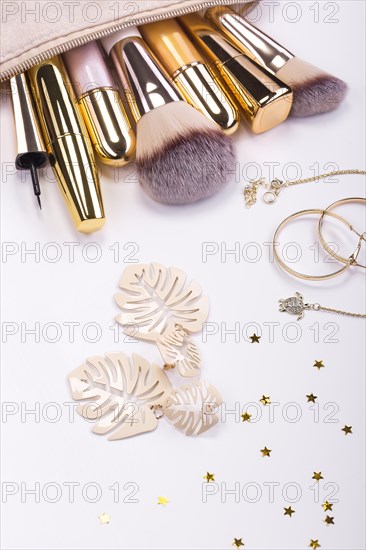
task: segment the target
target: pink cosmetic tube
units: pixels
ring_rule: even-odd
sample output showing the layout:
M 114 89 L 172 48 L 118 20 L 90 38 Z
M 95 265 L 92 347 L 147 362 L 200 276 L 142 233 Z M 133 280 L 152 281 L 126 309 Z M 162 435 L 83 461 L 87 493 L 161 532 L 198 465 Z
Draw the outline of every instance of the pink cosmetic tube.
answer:
M 97 155 L 103 163 L 113 166 L 123 166 L 133 159 L 135 151 L 135 135 L 118 89 L 110 72 L 100 46 L 98 42 L 93 42 L 71 50 L 63 55 L 64 61 L 74 89 L 82 115 Z

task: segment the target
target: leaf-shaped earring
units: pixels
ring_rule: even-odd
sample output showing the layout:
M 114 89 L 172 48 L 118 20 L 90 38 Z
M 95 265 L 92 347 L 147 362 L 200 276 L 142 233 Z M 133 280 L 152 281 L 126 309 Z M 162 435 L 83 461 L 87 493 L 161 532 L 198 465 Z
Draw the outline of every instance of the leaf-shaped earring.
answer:
M 207 296 L 203 295 L 200 285 L 195 281 L 188 282 L 186 274 L 180 269 L 173 267 L 167 267 L 157 263 L 133 265 L 126 268 L 122 275 L 119 285 L 122 291 L 115 295 L 115 299 L 122 312 L 116 316 L 116 321 L 121 324 L 125 333 L 130 334 L 132 328 L 134 338 L 156 342 L 165 363 L 165 368 L 177 367 L 178 373 L 185 377 L 198 376 L 200 371 L 200 357 L 196 346 L 190 339 L 190 333 L 200 332 L 208 315 L 209 304 Z
M 150 365 L 144 358 L 134 354 L 131 361 L 124 353 L 109 353 L 104 357 L 98 356 L 90 358 L 68 376 L 73 400 L 81 401 L 76 410 L 84 418 L 95 423 L 92 431 L 97 434 L 109 434 L 108 440 L 117 440 L 154 430 L 157 426 L 159 419 L 165 416 L 179 429 L 184 431 L 187 435 L 199 435 L 218 423 L 217 410 L 222 401 L 216 389 L 212 385 L 199 383 L 172 391 L 170 382 L 164 371 L 155 365 Z
M 190 377 L 199 376 L 200 372 L 200 356 L 197 347 L 190 339 L 188 334 L 180 324 L 173 324 L 165 332 L 157 341 L 157 345 L 165 363 L 163 368 L 168 371 L 172 368 L 176 368 L 181 376 L 186 377 Z
M 177 389 L 173 390 L 166 400 L 163 407 L 165 415 L 173 424 L 177 428 L 184 431 L 186 435 L 200 435 L 218 423 L 218 417 L 217 413 L 222 401 L 221 397 L 215 387 L 207 382 L 202 382 L 191 385 L 187 385 Z
M 180 269 L 173 267 L 168 268 L 160 264 L 152 263 L 148 264 L 129 265 L 124 271 L 119 284 L 122 292 L 116 294 L 115 299 L 122 312 L 116 318 L 117 322 L 126 326 L 133 326 L 138 331 L 133 335 L 138 339 L 156 341 L 168 328 L 173 323 L 177 323 L 190 333 L 202 331 L 202 325 L 207 318 L 208 312 L 208 298 L 202 294 L 201 286 L 195 280 L 188 283 L 186 274 Z
M 76 409 L 79 414 L 86 419 L 95 422 L 92 431 L 97 434 L 109 434 L 108 440 L 121 439 L 153 430 L 157 427 L 158 421 L 150 406 L 166 398 L 171 393 L 171 384 L 165 373 L 156 365 L 150 365 L 143 357 L 133 354 L 132 361 L 122 353 L 110 353 L 104 357 L 98 356 L 90 358 L 68 376 L 73 399 L 83 401 Z

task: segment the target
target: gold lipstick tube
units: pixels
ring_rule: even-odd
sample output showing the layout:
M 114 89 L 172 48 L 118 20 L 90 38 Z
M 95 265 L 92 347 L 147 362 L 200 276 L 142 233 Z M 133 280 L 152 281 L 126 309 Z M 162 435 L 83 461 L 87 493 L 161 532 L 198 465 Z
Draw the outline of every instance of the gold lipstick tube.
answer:
M 102 162 L 113 167 L 126 165 L 133 159 L 135 152 L 135 135 L 120 97 L 119 91 L 112 88 L 103 88 L 89 92 L 82 96 L 79 101 L 80 108 L 90 136 L 96 152 Z
M 228 37 L 235 46 L 241 51 L 265 67 L 271 73 L 276 74 L 294 55 L 271 38 L 245 20 L 242 16 L 226 6 L 217 7 L 211 8 L 205 13 L 205 17 L 211 21 L 224 35 Z
M 201 55 L 177 21 L 173 19 L 144 25 L 139 28 L 141 35 L 147 44 L 162 64 L 185 99 L 189 103 L 221 127 L 224 132 L 231 134 L 238 129 L 240 116 L 238 109 L 225 90 L 213 71 L 204 61 Z
M 78 110 L 71 86 L 66 84 L 68 78 L 62 60 L 57 56 L 33 68 L 28 71 L 37 105 L 38 112 L 51 164 L 63 196 L 77 229 L 84 233 L 90 233 L 99 229 L 104 225 L 105 220 L 104 211 L 98 175 L 93 154 L 92 146 L 81 116 Z
M 123 166 L 132 160 L 135 152 L 135 135 L 120 94 L 110 72 L 98 42 L 95 41 L 73 49 L 63 54 L 63 60 L 73 85 L 82 115 L 97 155 L 101 162 L 111 166 Z
M 291 110 L 293 99 L 293 93 L 290 87 L 235 47 L 228 39 L 213 28 L 208 21 L 203 20 L 195 14 L 191 14 L 179 18 L 180 22 L 208 58 L 216 67 L 218 71 L 232 92 L 241 107 L 246 120 L 254 133 L 261 133 L 270 130 L 286 120 Z

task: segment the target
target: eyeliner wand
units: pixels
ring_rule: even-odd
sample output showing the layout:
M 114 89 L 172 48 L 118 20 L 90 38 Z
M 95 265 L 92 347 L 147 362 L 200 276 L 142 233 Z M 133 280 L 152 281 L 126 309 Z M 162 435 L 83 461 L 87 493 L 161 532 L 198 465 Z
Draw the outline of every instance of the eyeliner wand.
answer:
M 42 209 L 41 201 L 40 197 L 41 193 L 38 176 L 37 169 L 35 165 L 36 164 L 31 164 L 30 167 L 31 176 L 32 180 L 34 193 L 37 198 L 37 199 L 40 209 Z
M 15 165 L 18 170 L 30 170 L 34 193 L 37 198 L 40 209 L 42 208 L 40 196 L 41 192 L 37 170 L 45 165 L 48 160 L 48 155 L 44 146 L 42 134 L 36 111 L 29 80 L 27 74 L 23 73 L 11 79 L 11 93 L 17 137 L 17 145 L 18 153 L 15 161 Z

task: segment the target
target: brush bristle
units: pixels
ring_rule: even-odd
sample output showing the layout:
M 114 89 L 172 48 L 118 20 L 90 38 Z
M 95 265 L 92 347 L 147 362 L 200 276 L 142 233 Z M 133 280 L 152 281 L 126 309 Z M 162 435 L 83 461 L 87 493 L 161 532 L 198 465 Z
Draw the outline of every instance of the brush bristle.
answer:
M 211 196 L 223 186 L 228 178 L 228 172 L 233 171 L 235 162 L 232 140 L 227 136 L 211 121 L 185 102 L 181 101 L 171 103 L 151 111 L 144 115 L 137 125 L 136 165 L 140 183 L 147 194 L 156 201 L 167 204 L 188 204 Z
M 290 116 L 297 117 L 305 117 L 328 112 L 335 110 L 343 100 L 347 91 L 347 86 L 345 82 L 333 76 L 328 74 L 311 64 L 296 57 L 290 60 L 277 72 L 276 76 L 288 84 L 293 88 L 294 96 L 294 100 Z

